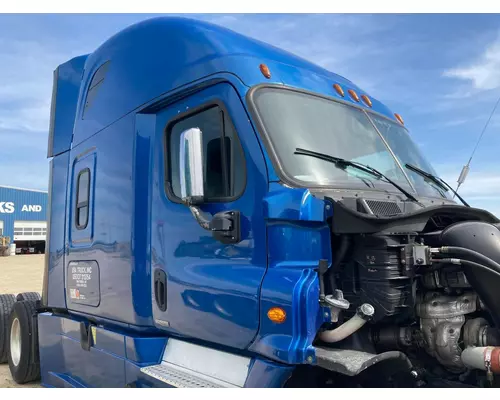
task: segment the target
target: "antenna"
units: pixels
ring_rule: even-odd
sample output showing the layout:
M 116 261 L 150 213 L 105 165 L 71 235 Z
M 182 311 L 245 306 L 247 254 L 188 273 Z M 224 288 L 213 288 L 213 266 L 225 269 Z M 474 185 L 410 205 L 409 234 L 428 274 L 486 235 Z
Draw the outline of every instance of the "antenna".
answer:
M 500 102 L 500 97 L 499 97 L 482 131 L 470 157 L 467 163 L 463 168 L 457 181 L 458 184 L 455 192 L 459 192 L 458 191 L 460 187 L 464 182 L 470 170 L 470 165 L 473 158 L 481 140 L 498 106 Z

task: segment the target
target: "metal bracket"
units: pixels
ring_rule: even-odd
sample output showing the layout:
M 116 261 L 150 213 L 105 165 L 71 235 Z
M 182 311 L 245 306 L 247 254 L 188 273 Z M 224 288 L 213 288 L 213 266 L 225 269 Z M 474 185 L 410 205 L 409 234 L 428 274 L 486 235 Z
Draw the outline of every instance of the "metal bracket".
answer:
M 90 333 L 91 329 L 91 325 L 90 324 L 86 325 L 84 321 L 80 322 L 80 340 L 82 349 L 89 352 L 92 345 L 92 336 Z
M 241 240 L 241 221 L 240 223 L 241 216 L 239 211 L 226 211 L 215 214 L 212 220 L 210 221 L 209 228 L 212 232 L 214 238 L 219 241 L 225 244 L 239 243 Z

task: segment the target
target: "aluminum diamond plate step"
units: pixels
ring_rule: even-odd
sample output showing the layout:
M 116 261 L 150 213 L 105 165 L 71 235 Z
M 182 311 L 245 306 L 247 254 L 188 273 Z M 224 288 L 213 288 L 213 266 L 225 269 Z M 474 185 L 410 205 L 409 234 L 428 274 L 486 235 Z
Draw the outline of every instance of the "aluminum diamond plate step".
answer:
M 179 388 L 237 388 L 238 386 L 233 385 L 215 378 L 210 377 L 182 367 L 164 362 L 163 363 L 147 367 L 141 368 L 141 372 L 167 384 Z

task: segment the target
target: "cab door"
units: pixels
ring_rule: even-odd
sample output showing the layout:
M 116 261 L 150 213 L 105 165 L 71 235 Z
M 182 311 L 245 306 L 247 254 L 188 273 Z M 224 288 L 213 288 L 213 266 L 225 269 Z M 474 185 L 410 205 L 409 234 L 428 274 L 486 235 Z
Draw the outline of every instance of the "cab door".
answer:
M 153 314 L 156 327 L 185 336 L 238 348 L 244 348 L 250 344 L 259 328 L 259 290 L 267 265 L 266 235 L 262 201 L 269 187 L 264 158 L 255 133 L 236 90 L 228 83 L 218 83 L 164 109 L 156 114 L 153 178 L 151 246 Z M 204 160 L 205 200 L 199 207 L 208 218 L 225 211 L 237 211 L 240 215 L 239 239 L 236 244 L 222 241 L 200 225 L 187 206 L 181 202 L 179 158 L 179 146 L 181 134 L 192 127 L 202 130 Z

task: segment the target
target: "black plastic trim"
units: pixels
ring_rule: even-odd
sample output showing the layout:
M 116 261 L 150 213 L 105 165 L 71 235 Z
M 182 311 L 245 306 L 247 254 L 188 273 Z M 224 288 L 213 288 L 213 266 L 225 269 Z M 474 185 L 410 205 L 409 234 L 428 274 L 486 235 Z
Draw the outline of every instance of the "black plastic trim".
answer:
M 332 231 L 337 234 L 358 233 L 374 233 L 389 230 L 395 230 L 408 232 L 413 231 L 419 232 L 423 230 L 430 218 L 440 214 L 447 214 L 464 218 L 464 220 L 471 220 L 482 221 L 490 223 L 498 223 L 500 220 L 492 214 L 485 210 L 475 208 L 471 208 L 460 205 L 445 205 L 431 206 L 409 213 L 392 216 L 379 216 L 362 213 L 347 207 L 340 202 L 334 200 L 328 197 L 324 197 L 333 204 Z
M 157 306 L 164 313 L 167 309 L 167 276 L 164 270 L 157 268 L 154 272 L 154 294 Z
M 84 119 L 88 109 L 90 108 L 94 99 L 97 94 L 97 89 L 101 86 L 105 79 L 111 61 L 107 60 L 97 68 L 93 75 L 89 85 L 86 92 L 84 105 L 83 106 L 82 119 Z

